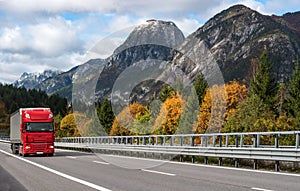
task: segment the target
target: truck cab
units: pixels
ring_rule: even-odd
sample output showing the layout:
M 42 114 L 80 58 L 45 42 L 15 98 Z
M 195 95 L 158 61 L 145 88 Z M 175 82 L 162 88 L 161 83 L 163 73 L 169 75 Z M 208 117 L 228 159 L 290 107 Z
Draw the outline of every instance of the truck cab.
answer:
M 32 154 L 41 154 L 51 156 L 54 154 L 54 128 L 53 121 L 54 123 L 53 114 L 49 108 L 21 108 L 11 116 L 11 147 L 14 154 L 18 154 L 25 156 Z

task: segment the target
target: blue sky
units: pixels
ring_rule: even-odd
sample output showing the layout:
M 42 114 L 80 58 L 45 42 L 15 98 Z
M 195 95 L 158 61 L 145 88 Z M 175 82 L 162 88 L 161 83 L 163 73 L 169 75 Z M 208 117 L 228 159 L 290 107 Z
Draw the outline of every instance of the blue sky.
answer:
M 113 33 L 130 26 L 135 26 L 143 23 L 149 19 L 171 20 L 187 35 L 193 32 L 198 28 L 206 21 L 217 13 L 235 4 L 243 4 L 264 14 L 270 15 L 271 14 L 282 15 L 282 13 L 300 11 L 300 0 L 184 0 L 149 0 L 145 1 L 137 0 L 55 0 L 48 1 L 44 0 L 0 0 L 0 83 L 10 83 L 18 79 L 23 72 L 41 72 L 46 69 L 61 70 L 65 71 L 77 65 L 82 64 L 85 54 L 96 42 Z M 109 52 L 100 56 L 106 58 L 110 53 Z M 116 39 L 119 44 L 125 39 Z

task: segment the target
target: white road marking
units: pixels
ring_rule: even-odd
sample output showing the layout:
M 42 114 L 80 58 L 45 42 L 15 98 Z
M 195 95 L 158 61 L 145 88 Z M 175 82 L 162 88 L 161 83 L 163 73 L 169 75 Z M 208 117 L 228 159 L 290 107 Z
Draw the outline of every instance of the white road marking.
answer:
M 92 161 L 95 163 L 107 165 L 109 165 L 109 163 L 100 161 Z
M 253 187 L 250 189 L 254 190 L 263 191 L 274 191 L 272 190 L 266 189 Z
M 165 175 L 170 176 L 176 176 L 176 174 L 169 173 L 157 171 L 144 169 L 140 169 L 143 171 L 153 173 Z
M 108 189 L 103 187 L 86 181 L 72 176 L 66 174 L 50 168 L 29 160 L 20 157 L 7 152 L 0 149 L 0 152 L 9 156 L 13 157 L 30 164 L 47 171 L 53 173 L 57 175 L 73 181 L 89 187 L 97 190 L 104 191 L 112 191 Z
M 75 159 L 78 157 L 70 156 L 66 156 L 66 158 Z

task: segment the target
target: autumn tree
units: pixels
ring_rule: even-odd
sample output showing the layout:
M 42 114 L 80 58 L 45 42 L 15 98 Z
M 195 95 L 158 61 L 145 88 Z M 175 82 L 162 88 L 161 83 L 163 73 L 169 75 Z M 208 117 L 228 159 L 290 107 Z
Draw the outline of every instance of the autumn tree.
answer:
M 74 113 L 72 113 L 67 115 L 61 120 L 60 125 L 60 130 L 68 137 L 86 136 L 88 133 L 88 127 L 90 122 L 86 117 L 84 114 Z
M 222 131 L 226 133 L 231 132 L 257 132 L 280 131 L 288 131 L 295 130 L 295 126 L 296 122 L 295 119 L 288 116 L 282 113 L 278 118 L 274 111 L 269 108 L 267 104 L 263 102 L 261 98 L 256 95 L 252 95 L 244 101 L 239 104 L 237 110 L 231 115 L 229 117 Z M 261 136 L 260 140 L 261 144 L 274 144 L 274 136 Z M 292 137 L 288 138 L 283 136 L 282 140 L 282 144 L 291 144 L 296 142 Z M 247 136 L 246 144 L 251 144 L 252 142 L 251 138 Z
M 117 136 L 131 135 L 138 134 L 138 129 L 134 129 L 134 121 L 140 119 L 145 115 L 149 113 L 146 107 L 138 103 L 133 103 L 123 109 L 117 116 L 114 121 L 112 127 L 110 131 L 110 135 L 119 135 Z
M 210 133 L 215 132 L 213 133 L 219 132 L 230 115 L 232 115 L 235 111 L 237 109 L 238 103 L 245 99 L 247 94 L 247 89 L 245 85 L 240 85 L 237 81 L 233 81 L 228 84 L 222 85 L 216 85 L 211 88 L 207 89 L 206 93 L 203 100 L 200 110 L 197 127 L 196 128 L 196 133 L 206 133 L 209 131 Z
M 88 136 L 107 136 L 108 134 L 105 130 L 101 125 L 99 122 L 98 117 L 99 116 L 95 113 L 91 113 L 93 114 L 90 114 L 90 121 L 88 125 L 89 125 L 88 128 L 89 129 L 88 132 Z
M 231 115 L 229 117 L 222 131 L 223 132 L 242 132 L 267 131 L 268 129 L 267 127 L 269 122 L 270 124 L 275 118 L 275 113 L 271 110 L 269 109 L 268 105 L 264 103 L 260 97 L 256 95 L 252 95 L 244 101 L 239 104 L 236 111 Z M 259 127 L 254 125 L 257 121 L 260 121 L 260 123 L 265 125 L 263 125 Z
M 155 130 L 155 134 L 173 134 L 176 132 L 179 122 L 180 117 L 184 107 L 184 103 L 182 99 L 178 96 L 172 96 L 174 97 L 167 98 L 165 102 L 163 104 L 161 108 L 160 113 L 155 122 L 154 126 Z

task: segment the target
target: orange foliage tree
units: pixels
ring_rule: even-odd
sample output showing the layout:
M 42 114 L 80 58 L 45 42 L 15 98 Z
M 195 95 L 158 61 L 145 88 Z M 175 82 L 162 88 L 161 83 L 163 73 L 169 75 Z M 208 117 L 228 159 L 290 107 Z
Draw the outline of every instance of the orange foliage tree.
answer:
M 180 117 L 182 113 L 184 105 L 184 101 L 182 100 L 180 96 L 177 95 L 166 99 L 166 100 L 162 105 L 159 116 L 156 118 L 154 126 L 155 130 L 155 134 L 173 134 L 176 132 L 179 122 Z
M 211 88 L 207 89 L 206 93 L 203 100 L 198 118 L 198 123 L 195 129 L 195 133 L 213 133 L 220 132 L 221 128 L 224 124 L 227 119 L 227 117 L 234 113 L 236 109 L 239 102 L 247 97 L 247 90 L 246 86 L 241 84 L 236 81 L 233 81 L 228 84 L 222 85 L 216 85 Z

